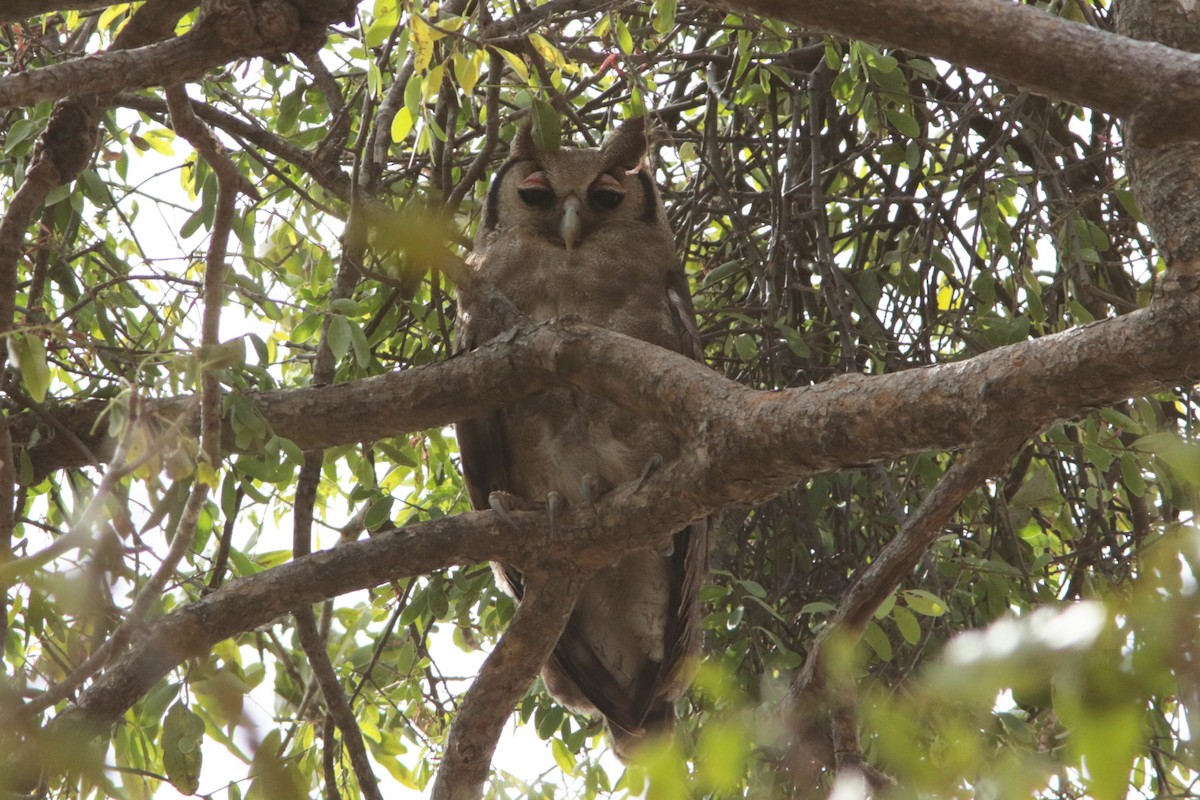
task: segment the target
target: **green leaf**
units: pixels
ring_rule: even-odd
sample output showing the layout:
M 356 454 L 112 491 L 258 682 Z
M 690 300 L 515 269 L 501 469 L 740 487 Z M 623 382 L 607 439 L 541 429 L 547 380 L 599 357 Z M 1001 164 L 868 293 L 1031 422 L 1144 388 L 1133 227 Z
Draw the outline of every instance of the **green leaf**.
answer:
M 736 797 L 742 795 L 737 791 L 753 741 L 741 726 L 723 722 L 714 722 L 701 727 L 696 747 L 696 777 L 706 792 L 734 792 Z
M 35 334 L 12 332 L 7 341 L 10 357 L 20 369 L 22 383 L 29 395 L 38 403 L 44 402 L 49 388 L 50 374 L 45 345 L 41 338 Z
M 884 112 L 891 125 L 903 135 L 909 138 L 918 138 L 921 134 L 921 129 L 919 124 L 915 118 L 906 112 L 893 108 L 887 108 Z
M 630 55 L 634 50 L 634 41 L 629 29 L 621 17 L 617 16 L 613 18 L 613 26 L 617 36 L 618 45 L 623 54 Z
M 555 761 L 564 774 L 572 776 L 575 772 L 575 758 L 560 738 L 551 738 L 551 744 L 552 755 Z
M 1126 454 L 1121 457 L 1120 462 L 1122 481 L 1128 490 L 1136 497 L 1143 497 L 1146 487 L 1146 480 L 1142 472 L 1143 467 L 1139 460 L 1132 454 Z
M 863 630 L 863 639 L 872 649 L 881 661 L 890 661 L 894 654 L 892 646 L 886 634 L 876 621 L 871 620 Z
M 29 119 L 19 119 L 12 123 L 7 132 L 5 139 L 5 154 L 10 153 L 21 143 L 27 139 L 40 128 L 41 123 L 37 121 Z
M 544 152 L 555 152 L 561 147 L 561 120 L 551 104 L 539 98 L 534 98 L 530 106 L 532 126 L 531 132 L 534 143 L 538 149 Z
M 900 592 L 904 598 L 907 606 L 915 612 L 924 616 L 937 617 L 943 616 L 948 610 L 945 603 L 935 595 L 925 590 L 917 589 L 911 589 Z
M 750 580 L 739 580 L 738 583 L 748 594 L 756 598 L 765 598 L 767 595 L 767 591 L 761 584 L 756 581 Z
M 452 59 L 453 71 L 459 87 L 463 93 L 469 95 L 473 90 L 479 79 L 480 67 L 480 61 L 476 56 L 483 55 L 478 51 L 469 57 L 455 49 Z
M 336 315 L 331 317 L 327 334 L 327 338 L 331 351 L 338 360 L 342 359 L 348 352 L 351 345 L 351 324 L 344 316 Z
M 371 359 L 371 350 L 365 334 L 361 326 L 355 321 L 347 320 L 348 324 L 351 341 L 355 356 L 355 362 L 358 367 L 362 368 L 366 368 L 370 365 Z
M 371 504 L 363 519 L 364 527 L 368 530 L 375 530 L 391 522 L 391 510 L 395 500 L 389 495 L 380 498 Z
M 915 645 L 919 643 L 921 636 L 920 624 L 915 615 L 906 607 L 897 605 L 892 610 L 892 616 L 901 635 L 908 644 Z
M 183 794 L 195 794 L 198 789 L 202 758 L 201 743 L 205 730 L 204 720 L 189 709 L 183 702 L 179 701 L 172 705 L 163 720 L 161 743 L 163 767 L 170 782 Z

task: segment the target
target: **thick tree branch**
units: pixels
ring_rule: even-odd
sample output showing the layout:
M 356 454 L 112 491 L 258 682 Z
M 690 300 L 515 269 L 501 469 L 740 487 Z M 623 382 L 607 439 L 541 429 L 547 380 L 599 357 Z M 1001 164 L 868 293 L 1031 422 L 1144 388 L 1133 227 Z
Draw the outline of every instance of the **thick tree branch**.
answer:
M 1029 4 L 993 0 L 723 0 L 712 5 L 792 23 L 806 28 L 896 46 L 980 70 L 1034 92 L 1063 99 L 1126 118 L 1150 110 L 1179 136 L 1196 134 L 1200 112 L 1200 57 L 1164 45 L 1126 38 L 1051 15 Z
M 1180 141 L 1172 129 L 1173 119 L 1157 114 L 1136 116 L 1125 128 L 1131 181 L 1147 222 L 1154 232 L 1156 242 L 1163 250 L 1171 269 L 1179 269 L 1189 264 L 1193 266 L 1200 255 L 1200 205 L 1194 201 L 1200 188 L 1200 150 L 1194 141 Z M 1134 38 L 1155 40 L 1189 51 L 1200 50 L 1200 35 L 1192 11 L 1176 3 L 1147 0 L 1131 0 L 1120 4 L 1118 18 L 1118 31 Z
M 76 10 L 89 10 L 103 8 L 117 4 L 120 0 L 7 0 L 0 8 L 0 23 L 15 22 L 39 15 L 57 11 Z
M 202 77 L 207 71 L 240 58 L 259 56 L 276 56 L 293 51 L 315 51 L 322 43 L 326 26 L 335 22 L 352 20 L 355 4 L 349 0 L 322 4 L 277 2 L 251 3 L 246 0 L 209 0 L 196 27 L 182 36 L 135 49 L 113 51 L 0 77 L 0 107 L 26 105 L 81 94 L 110 94 L 127 89 L 187 82 Z
M 480 797 L 503 726 L 554 648 L 574 607 L 585 576 L 573 574 L 569 565 L 545 565 L 541 576 L 525 574 L 525 591 L 515 616 L 497 646 L 488 657 L 460 708 L 452 726 L 443 759 L 431 793 L 432 800 L 475 800 Z
M 1194 293 L 1197 278 L 1184 275 L 1163 282 L 1159 296 L 1149 308 L 1054 335 L 998 348 L 965 361 L 877 376 L 849 375 L 816 386 L 769 392 L 751 391 L 686 358 L 615 333 L 567 322 L 522 326 L 477 351 L 437 364 L 334 386 L 303 388 L 248 395 L 273 431 L 306 449 L 366 441 L 446 425 L 562 383 L 608 398 L 637 413 L 661 419 L 691 439 L 701 430 L 723 437 L 731 451 L 738 451 L 737 436 L 748 436 L 759 448 L 744 465 L 738 502 L 755 502 L 765 496 L 754 488 L 780 470 L 783 477 L 888 459 L 913 452 L 958 449 L 970 442 L 981 415 L 996 405 L 1022 421 L 1031 432 L 1090 409 L 1196 380 L 1200 373 L 1200 300 Z M 105 403 L 89 402 L 58 410 L 56 417 L 90 449 L 105 459 L 113 443 L 92 428 Z M 50 439 L 28 450 L 37 473 L 87 463 L 87 456 L 70 442 Z M 27 442 L 40 420 L 30 413 L 12 418 L 14 442 Z M 157 402 L 156 411 L 167 420 L 192 411 L 187 396 Z

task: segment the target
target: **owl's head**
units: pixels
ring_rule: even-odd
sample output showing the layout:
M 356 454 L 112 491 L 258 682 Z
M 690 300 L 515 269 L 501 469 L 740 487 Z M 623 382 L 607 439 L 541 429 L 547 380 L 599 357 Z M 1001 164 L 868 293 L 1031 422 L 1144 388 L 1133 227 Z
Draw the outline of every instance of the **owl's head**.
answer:
M 498 172 L 489 192 L 483 225 L 484 231 L 525 229 L 570 250 L 602 227 L 632 223 L 655 224 L 660 218 L 660 202 L 653 182 L 642 163 L 646 148 L 643 118 L 635 118 L 624 123 L 598 148 L 561 148 L 551 151 L 538 149 L 527 125 L 522 127 L 513 142 L 509 159 Z

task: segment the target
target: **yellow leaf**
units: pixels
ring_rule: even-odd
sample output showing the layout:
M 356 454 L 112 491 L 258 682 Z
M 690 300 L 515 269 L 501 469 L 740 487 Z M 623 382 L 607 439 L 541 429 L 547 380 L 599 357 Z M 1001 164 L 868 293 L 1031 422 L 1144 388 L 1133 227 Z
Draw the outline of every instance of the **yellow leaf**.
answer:
M 97 24 L 98 30 L 107 30 L 117 18 L 124 14 L 128 9 L 130 4 L 124 3 L 111 6 L 102 13 L 99 18 Z
M 473 57 L 468 57 L 456 50 L 453 55 L 453 70 L 459 86 L 464 94 L 470 94 L 478 82 L 479 74 L 479 62 Z M 483 54 L 478 51 L 475 55 L 481 56 Z
M 529 73 L 527 67 L 519 56 L 507 50 L 500 48 L 492 48 L 502 56 L 512 69 L 516 72 L 523 82 L 529 83 Z
M 200 482 L 206 485 L 211 489 L 215 490 L 219 489 L 220 483 L 219 475 L 216 471 L 207 461 L 201 460 L 196 464 L 196 479 Z
M 428 73 L 423 82 L 423 96 L 426 100 L 431 102 L 435 101 L 441 89 L 441 85 L 445 70 L 444 65 L 440 64 L 431 69 Z
M 393 142 L 398 143 L 402 142 L 412 130 L 413 124 L 412 114 L 407 107 L 402 107 L 393 118 L 391 126 L 391 137 Z
M 530 42 L 541 57 L 557 67 L 562 68 L 566 66 L 566 62 L 560 51 L 543 36 L 537 33 L 533 33 L 528 36 Z
M 947 310 L 953 308 L 958 304 L 954 302 L 954 288 L 947 284 L 943 284 L 938 290 L 937 295 L 937 305 L 940 310 Z
M 143 133 L 142 140 L 151 148 L 160 154 L 168 156 L 175 155 L 171 143 L 174 137 L 173 132 L 163 129 L 156 130 L 148 130 Z
M 412 44 L 414 51 L 414 67 L 417 72 L 422 73 L 427 70 L 433 58 L 433 45 L 436 40 L 435 31 L 420 17 L 414 14 L 410 18 L 409 28 L 412 35 Z

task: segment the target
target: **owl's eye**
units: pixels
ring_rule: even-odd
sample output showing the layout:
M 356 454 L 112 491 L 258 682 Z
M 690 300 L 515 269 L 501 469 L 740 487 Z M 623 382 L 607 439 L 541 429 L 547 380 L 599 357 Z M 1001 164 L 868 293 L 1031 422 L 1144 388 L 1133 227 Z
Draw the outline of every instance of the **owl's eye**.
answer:
M 518 193 L 525 204 L 532 207 L 544 208 L 552 206 L 555 200 L 555 196 L 552 190 L 541 188 L 519 188 Z
M 518 187 L 517 191 L 523 202 L 530 207 L 545 208 L 552 206 L 556 198 L 555 194 L 544 174 L 540 172 L 535 172 L 525 178 Z
M 588 195 L 589 203 L 594 207 L 603 210 L 612 210 L 619 206 L 624 198 L 624 193 L 608 189 L 594 189 Z

